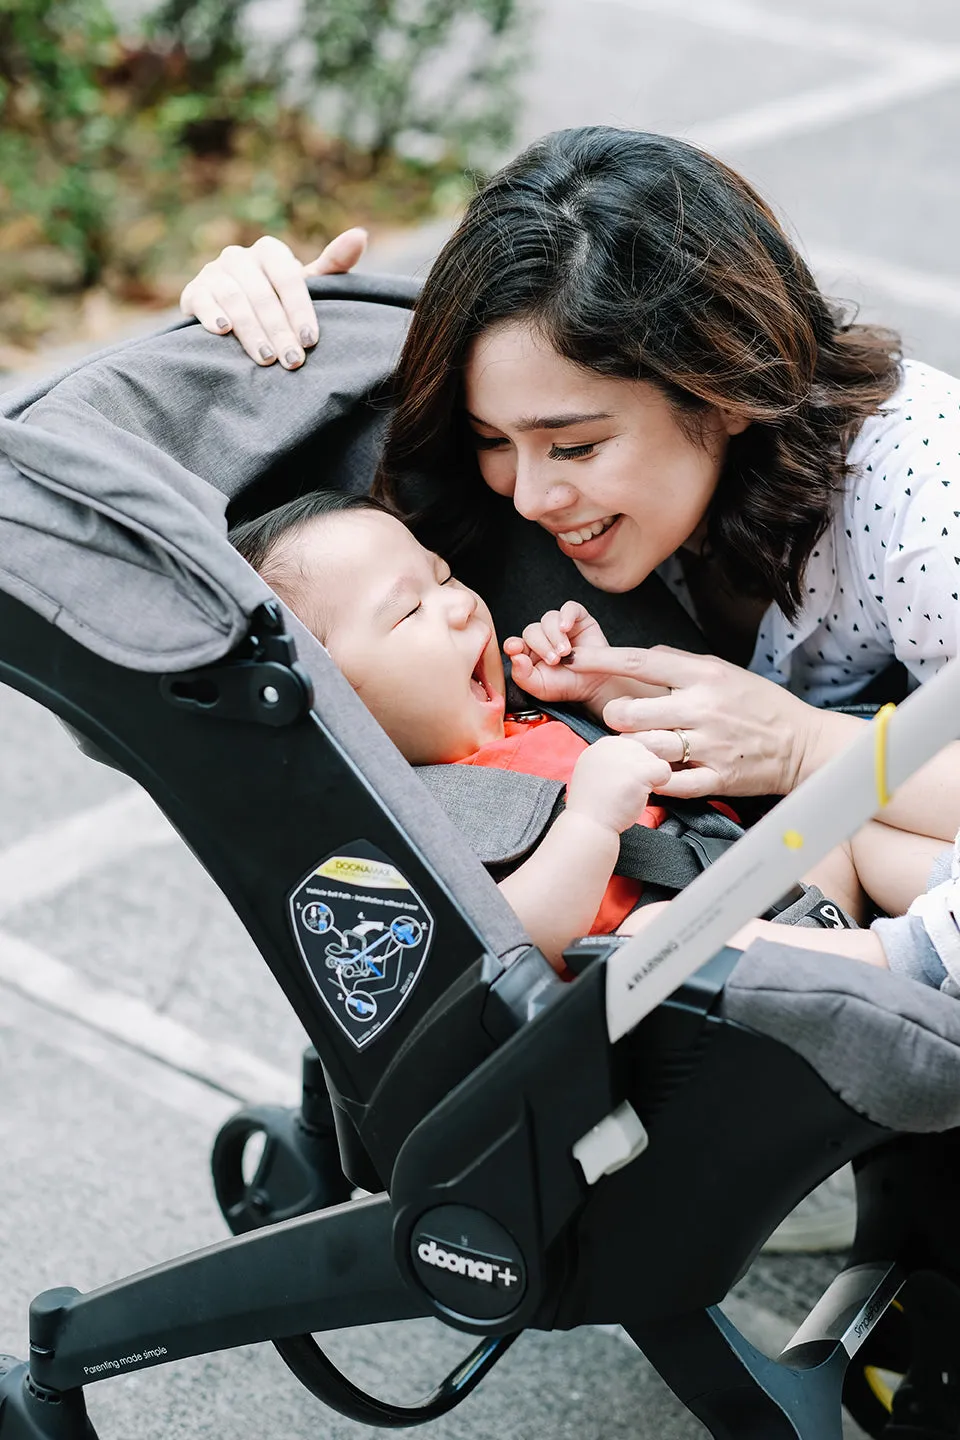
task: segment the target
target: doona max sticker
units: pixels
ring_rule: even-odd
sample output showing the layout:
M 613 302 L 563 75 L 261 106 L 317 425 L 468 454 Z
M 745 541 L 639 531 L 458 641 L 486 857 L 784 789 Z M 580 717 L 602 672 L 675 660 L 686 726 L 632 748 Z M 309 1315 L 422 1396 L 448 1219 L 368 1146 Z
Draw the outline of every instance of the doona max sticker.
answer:
M 327 857 L 291 896 L 290 905 L 295 936 L 305 964 L 333 1018 L 358 1049 L 363 1049 L 383 1031 L 412 993 L 427 957 L 433 934 L 433 917 L 398 869 L 376 848 L 360 840 Z

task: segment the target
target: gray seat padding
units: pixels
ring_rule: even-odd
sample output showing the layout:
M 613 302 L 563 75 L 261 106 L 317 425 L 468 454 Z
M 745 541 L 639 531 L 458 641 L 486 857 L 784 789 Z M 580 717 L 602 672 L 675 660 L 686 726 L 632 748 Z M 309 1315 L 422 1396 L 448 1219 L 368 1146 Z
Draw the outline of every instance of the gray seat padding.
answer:
M 910 980 L 850 959 L 818 954 L 761 939 L 750 946 L 728 980 L 722 1000 L 722 1013 L 728 1018 L 779 1041 L 803 1057 L 846 1104 L 875 1123 L 895 1131 L 936 1132 L 960 1126 L 960 1002 Z

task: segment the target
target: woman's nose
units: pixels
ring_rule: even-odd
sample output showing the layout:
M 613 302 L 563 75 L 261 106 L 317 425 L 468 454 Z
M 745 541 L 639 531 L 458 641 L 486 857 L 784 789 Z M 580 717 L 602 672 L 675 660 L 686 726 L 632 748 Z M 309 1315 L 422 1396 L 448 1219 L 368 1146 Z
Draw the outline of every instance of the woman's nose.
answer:
M 570 509 L 575 501 L 575 489 L 566 482 L 559 481 L 544 467 L 518 460 L 513 499 L 514 507 L 521 516 L 532 521 L 539 521 L 548 515 Z

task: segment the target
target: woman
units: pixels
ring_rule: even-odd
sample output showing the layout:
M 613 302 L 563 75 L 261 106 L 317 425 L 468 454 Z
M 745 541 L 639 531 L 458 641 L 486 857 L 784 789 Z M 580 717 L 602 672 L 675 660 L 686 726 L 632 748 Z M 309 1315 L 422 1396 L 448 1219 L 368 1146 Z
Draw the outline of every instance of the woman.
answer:
M 677 767 L 670 789 L 677 796 L 785 793 L 847 743 L 863 721 L 824 709 L 854 696 L 898 658 L 914 686 L 960 650 L 960 381 L 913 362 L 899 363 L 895 335 L 845 321 L 824 297 L 764 202 L 727 166 L 675 139 L 597 127 L 559 132 L 534 145 L 484 187 L 433 267 L 416 310 L 398 372 L 398 400 L 378 488 L 408 503 L 417 494 L 422 532 L 463 543 L 479 537 L 499 495 L 548 532 L 585 578 L 600 589 L 625 592 L 658 570 L 699 623 L 716 654 L 703 658 L 668 649 L 620 650 L 593 660 L 671 690 L 663 699 L 612 701 L 604 717 L 613 728 L 642 732 L 648 745 Z M 234 329 L 255 359 L 296 365 L 315 336 L 315 319 L 296 260 L 278 241 L 260 241 L 249 253 L 231 249 L 185 288 L 181 306 L 212 330 Z M 885 823 L 951 841 L 960 823 L 960 757 L 950 749 L 905 785 L 882 814 Z M 348 231 L 307 272 L 348 268 L 361 237 Z

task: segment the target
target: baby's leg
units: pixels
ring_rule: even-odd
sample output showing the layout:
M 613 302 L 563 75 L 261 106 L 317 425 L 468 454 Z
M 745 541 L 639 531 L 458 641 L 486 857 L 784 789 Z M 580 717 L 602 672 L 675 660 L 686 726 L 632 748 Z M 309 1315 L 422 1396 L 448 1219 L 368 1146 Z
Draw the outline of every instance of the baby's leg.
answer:
M 902 915 L 915 898 L 924 892 L 933 862 L 944 849 L 944 841 L 900 830 L 877 821 L 870 821 L 848 840 L 833 850 L 803 877 L 808 883 L 817 884 L 827 897 L 837 901 L 860 924 L 865 923 L 867 898 L 888 915 Z
M 806 883 L 816 885 L 828 899 L 837 902 L 858 925 L 862 925 L 866 917 L 866 898 L 855 860 L 852 837 L 836 847 L 802 876 Z
M 917 897 L 925 892 L 933 863 L 946 847 L 943 840 L 900 830 L 877 821 L 870 821 L 851 839 L 852 858 L 860 884 L 877 906 L 888 915 L 902 915 Z

